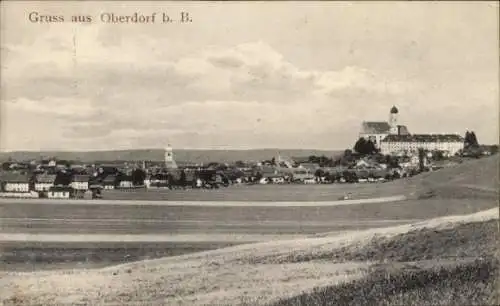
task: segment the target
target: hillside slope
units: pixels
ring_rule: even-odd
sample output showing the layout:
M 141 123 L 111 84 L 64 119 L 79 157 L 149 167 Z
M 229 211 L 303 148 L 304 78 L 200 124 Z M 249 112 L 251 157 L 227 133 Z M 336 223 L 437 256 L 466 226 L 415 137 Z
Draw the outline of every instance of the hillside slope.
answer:
M 468 160 L 458 165 L 436 171 L 422 173 L 413 177 L 397 180 L 387 184 L 388 187 L 393 185 L 393 188 L 405 188 L 409 193 L 418 198 L 428 198 L 432 197 L 449 198 L 457 198 L 461 199 L 465 198 L 474 199 L 475 197 L 497 199 L 498 197 L 499 175 L 499 154 L 475 160 Z

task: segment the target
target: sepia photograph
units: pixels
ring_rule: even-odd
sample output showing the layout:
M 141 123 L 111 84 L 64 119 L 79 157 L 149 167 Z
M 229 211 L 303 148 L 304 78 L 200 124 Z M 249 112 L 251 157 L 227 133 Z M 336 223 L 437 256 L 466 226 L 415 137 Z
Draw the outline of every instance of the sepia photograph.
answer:
M 0 305 L 142 305 L 308 306 L 499 305 L 499 127 L 499 1 L 29 1 L 1 1 L 0 6 Z

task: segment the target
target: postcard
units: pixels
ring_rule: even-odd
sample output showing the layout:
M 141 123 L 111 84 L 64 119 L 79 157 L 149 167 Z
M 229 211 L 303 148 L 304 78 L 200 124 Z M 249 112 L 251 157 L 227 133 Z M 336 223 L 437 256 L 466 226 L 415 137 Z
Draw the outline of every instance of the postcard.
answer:
M 498 305 L 498 285 L 499 87 L 499 2 L 313 1 L 225 2 L 189 1 L 1 1 L 0 42 L 0 305 L 479 305 Z

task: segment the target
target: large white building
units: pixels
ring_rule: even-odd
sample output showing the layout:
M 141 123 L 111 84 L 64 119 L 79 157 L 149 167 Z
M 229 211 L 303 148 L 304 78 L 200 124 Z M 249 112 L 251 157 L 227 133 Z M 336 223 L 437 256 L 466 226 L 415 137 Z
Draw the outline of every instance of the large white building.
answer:
M 387 155 L 395 155 L 401 153 L 406 153 L 411 154 L 419 151 L 419 149 L 423 149 L 427 151 L 441 151 L 448 155 L 453 155 L 464 148 L 464 138 L 457 134 L 417 134 L 413 135 L 389 135 L 382 141 L 380 149 L 382 154 Z

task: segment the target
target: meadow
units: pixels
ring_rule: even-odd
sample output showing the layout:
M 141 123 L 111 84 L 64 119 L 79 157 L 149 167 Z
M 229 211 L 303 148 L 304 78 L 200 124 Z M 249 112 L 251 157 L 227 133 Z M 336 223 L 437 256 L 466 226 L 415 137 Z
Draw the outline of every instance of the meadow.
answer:
M 336 230 L 314 233 L 300 238 L 249 243 L 212 250 L 139 261 L 96 269 L 71 269 L 33 272 L 7 271 L 0 274 L 0 294 L 5 305 L 62 304 L 88 304 L 105 303 L 125 305 L 150 304 L 175 305 L 420 305 L 498 305 L 497 281 L 499 253 L 496 243 L 499 239 L 498 206 L 498 156 L 468 162 L 458 166 L 380 185 L 388 189 L 403 190 L 408 197 L 405 201 L 324 207 L 239 207 L 167 206 L 163 216 L 168 216 L 167 212 L 197 216 L 205 214 L 206 218 L 219 222 L 230 218 L 248 222 L 256 222 L 260 216 L 274 221 L 311 220 L 333 223 L 367 219 L 416 220 L 390 226 L 352 229 L 340 232 Z M 158 210 L 141 206 L 128 206 L 123 210 L 145 217 L 162 216 Z M 114 214 L 111 209 L 101 211 L 103 217 Z M 321 187 L 308 194 L 319 194 Z

